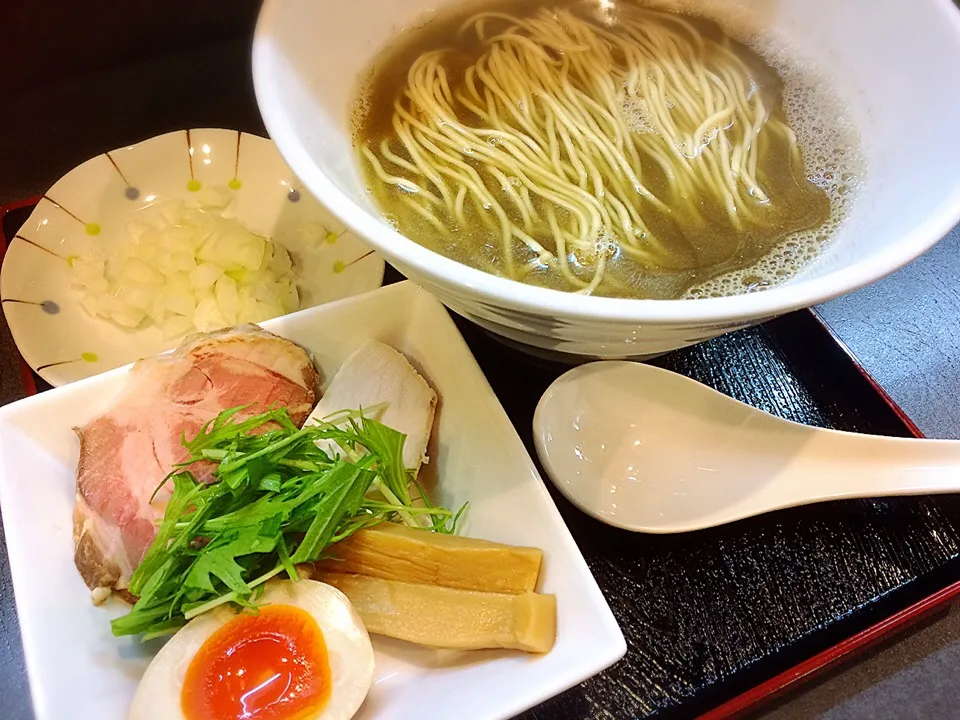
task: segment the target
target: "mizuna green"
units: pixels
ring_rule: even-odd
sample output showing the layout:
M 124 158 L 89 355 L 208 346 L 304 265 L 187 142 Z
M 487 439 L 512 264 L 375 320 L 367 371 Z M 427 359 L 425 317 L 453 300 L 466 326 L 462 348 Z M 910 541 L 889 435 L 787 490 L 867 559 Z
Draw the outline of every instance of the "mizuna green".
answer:
M 141 634 L 147 639 L 172 633 L 193 617 L 229 601 L 245 607 L 254 605 L 266 581 L 284 572 L 293 581 L 299 577 L 294 565 L 316 561 L 327 547 L 358 530 L 385 521 L 395 521 L 437 532 L 453 533 L 460 513 L 433 506 L 402 462 L 405 435 L 357 411 L 344 411 L 326 421 L 297 428 L 285 409 L 272 410 L 238 422 L 233 418 L 243 407 L 223 411 L 191 440 L 182 439 L 191 459 L 174 469 L 163 483 L 172 482 L 173 490 L 157 535 L 131 579 L 128 591 L 138 599 L 130 612 L 112 621 L 115 636 Z M 190 470 L 192 464 L 216 462 L 212 482 L 201 483 Z M 322 439 L 333 440 L 342 453 L 329 454 L 316 445 Z

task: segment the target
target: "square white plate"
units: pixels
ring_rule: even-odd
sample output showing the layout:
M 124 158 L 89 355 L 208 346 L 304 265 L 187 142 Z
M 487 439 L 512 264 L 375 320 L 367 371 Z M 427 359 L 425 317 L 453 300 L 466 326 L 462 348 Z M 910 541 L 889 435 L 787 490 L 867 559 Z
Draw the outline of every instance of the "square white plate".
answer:
M 469 501 L 462 534 L 544 549 L 545 556 L 540 591 L 558 596 L 558 636 L 555 648 L 543 657 L 502 651 L 463 652 L 435 651 L 375 637 L 377 669 L 374 684 L 358 718 L 419 719 L 443 707 L 459 720 L 508 718 L 572 686 L 616 662 L 626 652 L 623 635 L 518 436 L 446 311 L 433 296 L 407 282 L 263 323 L 266 329 L 295 341 L 312 352 L 326 386 L 345 357 L 365 339 L 376 338 L 404 352 L 440 394 L 429 469 L 440 479 L 432 489 L 433 499 L 451 508 Z M 125 715 L 140 676 L 158 646 L 111 636 L 109 620 L 125 611 L 118 599 L 96 608 L 73 563 L 72 525 L 78 441 L 72 429 L 106 410 L 122 388 L 129 368 L 120 368 L 0 408 L 0 499 L 33 702 L 38 720 L 121 720 Z

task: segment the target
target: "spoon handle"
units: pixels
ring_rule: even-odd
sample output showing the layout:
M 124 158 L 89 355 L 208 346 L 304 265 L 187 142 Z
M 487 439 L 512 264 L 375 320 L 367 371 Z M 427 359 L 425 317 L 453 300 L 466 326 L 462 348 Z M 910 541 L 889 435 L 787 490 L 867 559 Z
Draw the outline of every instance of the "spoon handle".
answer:
M 805 481 L 797 489 L 807 496 L 817 494 L 826 499 L 946 493 L 960 492 L 960 441 L 885 437 L 835 431 L 820 431 L 813 437 L 802 455 L 810 461 L 799 459 L 792 469 L 801 474 Z

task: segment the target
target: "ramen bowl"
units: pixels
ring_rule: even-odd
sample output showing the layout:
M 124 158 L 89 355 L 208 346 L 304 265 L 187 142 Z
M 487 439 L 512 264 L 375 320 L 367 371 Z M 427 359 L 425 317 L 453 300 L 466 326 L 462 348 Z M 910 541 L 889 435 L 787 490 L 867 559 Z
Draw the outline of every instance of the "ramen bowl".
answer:
M 758 291 L 720 297 L 674 300 L 639 300 L 586 296 L 541 288 L 489 274 L 433 252 L 392 228 L 373 203 L 352 145 L 351 110 L 364 74 L 377 55 L 402 31 L 420 24 L 439 8 L 432 0 L 265 0 L 252 49 L 256 96 L 268 131 L 294 172 L 318 199 L 405 275 L 433 293 L 449 308 L 503 338 L 536 351 L 599 358 L 644 357 L 666 352 L 848 293 L 894 272 L 933 246 L 960 220 L 960 144 L 952 139 L 960 120 L 960 14 L 949 0 L 845 0 L 771 0 L 764 2 L 705 0 L 695 4 L 708 18 L 718 13 L 753 26 L 772 43 L 791 47 L 790 54 L 816 65 L 844 101 L 844 115 L 858 128 L 867 169 L 856 202 L 819 256 L 788 282 Z

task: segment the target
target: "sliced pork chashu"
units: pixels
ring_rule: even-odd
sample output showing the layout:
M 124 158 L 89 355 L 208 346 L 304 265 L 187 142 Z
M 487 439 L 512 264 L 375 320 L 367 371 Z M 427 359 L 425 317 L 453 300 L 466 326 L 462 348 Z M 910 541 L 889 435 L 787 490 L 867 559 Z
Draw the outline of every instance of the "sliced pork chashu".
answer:
M 169 496 L 169 488 L 161 490 L 152 503 L 149 498 L 176 464 L 189 458 L 180 437 L 192 437 L 222 410 L 242 405 L 251 405 L 238 416 L 238 420 L 273 407 L 286 407 L 295 423 L 303 423 L 316 402 L 317 375 L 311 360 L 299 346 L 251 325 L 186 338 L 175 352 L 138 362 L 132 369 L 125 390 L 109 411 L 78 430 L 80 444 L 74 524 L 75 564 L 89 588 L 125 589 L 132 573 L 153 540 Z M 191 467 L 195 474 L 203 475 L 204 468 Z

